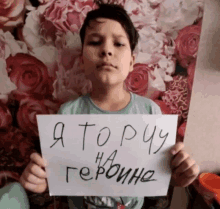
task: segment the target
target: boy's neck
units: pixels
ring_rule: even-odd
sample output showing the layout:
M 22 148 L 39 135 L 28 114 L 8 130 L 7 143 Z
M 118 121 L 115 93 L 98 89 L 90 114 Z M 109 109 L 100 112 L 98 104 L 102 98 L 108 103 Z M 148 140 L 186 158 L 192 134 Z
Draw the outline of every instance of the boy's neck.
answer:
M 127 91 L 122 87 L 123 88 L 112 88 L 102 89 L 100 92 L 100 89 L 93 88 L 93 90 L 90 94 L 90 96 L 93 102 L 100 108 L 104 110 L 111 111 L 118 111 L 126 107 L 129 103 L 131 99 L 130 93 Z

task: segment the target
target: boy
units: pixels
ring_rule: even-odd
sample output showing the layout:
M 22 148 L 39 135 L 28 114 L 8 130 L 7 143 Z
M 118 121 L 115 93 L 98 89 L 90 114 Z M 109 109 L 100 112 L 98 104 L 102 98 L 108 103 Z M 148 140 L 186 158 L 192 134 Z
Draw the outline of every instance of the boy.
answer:
M 89 12 L 80 31 L 80 35 L 82 43 L 82 59 L 81 66 L 85 71 L 86 76 L 91 80 L 93 88 L 91 93 L 81 97 L 74 101 L 70 101 L 62 105 L 59 112 L 61 114 L 162 114 L 159 106 L 149 99 L 137 95 L 129 92 L 124 87 L 124 81 L 129 73 L 133 70 L 133 66 L 135 62 L 135 56 L 132 54 L 138 41 L 138 33 L 134 27 L 132 22 L 124 9 L 119 6 L 107 4 L 100 4 L 99 9 Z M 186 187 L 193 182 L 199 173 L 199 169 L 195 162 L 183 149 L 183 143 L 178 143 L 172 148 L 171 152 L 174 156 L 171 165 L 173 170 L 172 175 L 172 180 L 176 186 Z M 73 202 L 77 208 L 117 208 L 117 206 L 124 205 L 128 208 L 139 209 L 143 207 L 145 197 L 69 197 L 69 206 Z M 40 167 L 45 167 L 44 161 L 39 154 L 35 153 L 31 155 L 31 161 L 23 173 L 20 179 L 21 184 L 27 189 L 37 193 L 41 193 L 45 191 L 47 187 L 46 176 L 46 172 Z

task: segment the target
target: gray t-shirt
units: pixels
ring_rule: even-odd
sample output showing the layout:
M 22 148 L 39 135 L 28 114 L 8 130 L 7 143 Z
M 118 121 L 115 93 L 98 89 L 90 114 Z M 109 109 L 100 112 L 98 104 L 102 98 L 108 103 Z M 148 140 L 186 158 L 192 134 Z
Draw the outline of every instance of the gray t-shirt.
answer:
M 73 101 L 69 101 L 62 105 L 58 113 L 59 114 L 162 114 L 160 108 L 156 103 L 149 99 L 138 95 L 133 93 L 129 93 L 131 94 L 131 99 L 128 105 L 124 108 L 118 111 L 108 111 L 100 109 L 90 98 L 89 94 L 82 96 L 77 99 Z M 111 208 L 118 209 L 117 205 L 121 204 L 126 206 L 126 209 L 140 209 L 142 206 L 144 201 L 144 197 L 98 197 L 94 196 L 92 197 L 68 197 L 69 208 L 84 208 L 83 202 L 87 204 L 89 209 L 94 208 Z

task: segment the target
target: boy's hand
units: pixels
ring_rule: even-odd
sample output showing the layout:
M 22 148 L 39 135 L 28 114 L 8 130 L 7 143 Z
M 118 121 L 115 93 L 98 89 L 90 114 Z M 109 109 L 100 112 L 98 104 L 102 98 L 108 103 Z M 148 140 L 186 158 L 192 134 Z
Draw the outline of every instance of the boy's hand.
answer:
M 24 188 L 30 191 L 37 193 L 42 193 L 47 189 L 46 172 L 41 168 L 44 168 L 46 165 L 42 157 L 37 153 L 32 153 L 30 157 L 31 160 L 23 172 L 21 176 L 19 181 Z
M 195 180 L 199 173 L 199 167 L 196 163 L 183 148 L 184 148 L 184 146 L 183 142 L 178 142 L 170 151 L 174 156 L 171 162 L 172 176 L 172 180 L 173 180 L 175 185 L 174 186 L 182 187 L 186 187 L 192 183 Z

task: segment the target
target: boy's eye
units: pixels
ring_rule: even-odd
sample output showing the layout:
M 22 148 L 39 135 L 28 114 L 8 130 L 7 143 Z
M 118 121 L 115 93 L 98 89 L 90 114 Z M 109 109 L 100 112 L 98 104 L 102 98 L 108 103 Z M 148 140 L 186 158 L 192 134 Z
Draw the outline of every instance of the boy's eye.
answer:
M 100 45 L 101 43 L 101 41 L 92 41 L 88 43 L 91 45 Z M 118 47 L 124 46 L 124 44 L 118 42 L 114 44 L 117 46 Z
M 118 43 L 116 43 L 116 46 L 120 46 L 118 47 L 124 46 L 124 44 Z
M 89 43 L 89 44 L 94 45 L 98 45 L 102 42 L 98 41 L 92 41 L 90 42 Z

